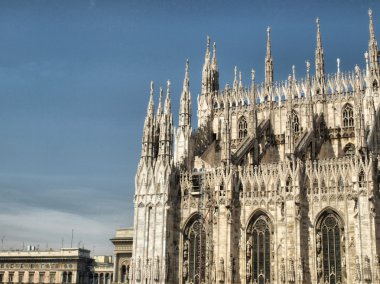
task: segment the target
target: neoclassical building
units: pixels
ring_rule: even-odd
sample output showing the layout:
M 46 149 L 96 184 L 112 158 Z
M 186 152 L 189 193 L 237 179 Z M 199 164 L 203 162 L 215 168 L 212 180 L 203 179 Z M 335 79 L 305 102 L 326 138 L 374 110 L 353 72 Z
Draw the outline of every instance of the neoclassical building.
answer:
M 255 83 L 255 71 L 252 70 L 250 86 L 243 86 L 241 76 L 236 67 L 233 84 L 219 89 L 219 75 L 215 43 L 211 53 L 209 37 L 202 72 L 202 90 L 197 99 L 197 129 L 191 125 L 192 110 L 189 83 L 189 65 L 187 61 L 183 89 L 180 96 L 179 125 L 173 126 L 169 80 L 164 102 L 160 91 L 157 110 L 154 106 L 153 82 L 142 137 L 142 150 L 135 181 L 133 256 L 128 275 L 129 283 L 324 283 L 380 283 L 379 177 L 380 127 L 379 53 L 372 20 L 372 12 L 369 10 L 369 44 L 361 68 L 357 65 L 352 72 L 341 72 L 338 58 L 336 74 L 325 74 L 324 57 L 319 21 L 318 19 L 314 67 L 307 61 L 304 78 L 298 78 L 294 66 L 286 82 L 275 82 L 269 27 L 265 65 L 265 82 Z

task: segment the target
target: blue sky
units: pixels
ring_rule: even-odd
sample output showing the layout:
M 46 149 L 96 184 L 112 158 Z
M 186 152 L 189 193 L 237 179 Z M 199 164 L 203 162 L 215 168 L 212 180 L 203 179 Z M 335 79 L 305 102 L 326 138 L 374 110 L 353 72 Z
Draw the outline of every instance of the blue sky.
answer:
M 378 1 L 321 1 L 234 1 L 186 0 L 181 1 L 45 0 L 12 1 L 2 0 L 0 6 L 0 237 L 4 239 L 4 248 L 18 249 L 28 244 L 57 248 L 70 245 L 71 230 L 74 229 L 74 245 L 83 245 L 98 254 L 112 253 L 112 245 L 108 240 L 119 227 L 132 226 L 133 210 L 134 177 L 140 153 L 141 133 L 149 95 L 149 82 L 154 79 L 157 96 L 159 85 L 165 86 L 166 79 L 171 79 L 174 119 L 178 120 L 178 102 L 182 86 L 186 58 L 190 59 L 190 84 L 194 106 L 193 119 L 195 125 L 196 98 L 201 86 L 201 73 L 207 34 L 216 42 L 221 86 L 232 82 L 235 64 L 243 72 L 243 84 L 249 85 L 250 69 L 255 68 L 257 81 L 263 81 L 266 40 L 266 27 L 271 25 L 272 49 L 274 60 L 275 80 L 284 80 L 291 71 L 291 66 L 295 63 L 297 76 L 305 75 L 305 59 L 314 62 L 316 17 L 320 17 L 327 73 L 336 72 L 336 57 L 341 58 L 341 70 L 352 70 L 355 64 L 364 65 L 364 55 L 368 42 L 368 7 L 373 9 L 376 35 L 380 30 L 380 5 Z

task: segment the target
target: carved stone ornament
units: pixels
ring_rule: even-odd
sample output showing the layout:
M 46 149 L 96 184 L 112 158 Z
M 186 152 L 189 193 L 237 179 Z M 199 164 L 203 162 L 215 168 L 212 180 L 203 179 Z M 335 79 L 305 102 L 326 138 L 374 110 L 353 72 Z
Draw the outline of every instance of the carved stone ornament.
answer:
M 251 278 L 251 265 L 248 261 L 246 264 L 246 276 L 247 282 L 250 282 Z
M 188 276 L 188 274 L 189 264 L 187 260 L 185 260 L 183 266 L 182 276 L 185 281 L 187 280 Z
M 356 281 L 360 281 L 361 279 L 361 272 L 360 261 L 358 256 L 356 256 L 355 263 L 355 279 Z
M 281 283 L 285 283 L 286 278 L 285 273 L 285 262 L 284 258 L 281 259 L 280 274 L 280 279 Z
M 222 256 L 219 261 L 218 278 L 220 283 L 224 283 L 225 279 L 225 275 L 224 260 Z
M 295 275 L 294 262 L 292 258 L 289 261 L 289 266 L 288 277 L 288 281 L 291 282 L 295 282 Z
M 133 258 L 131 260 L 129 272 L 128 279 L 132 281 L 133 279 L 134 262 Z
M 304 278 L 303 263 L 303 259 L 301 258 L 299 259 L 298 270 L 298 279 L 299 283 L 302 283 Z
M 136 279 L 137 281 L 141 281 L 141 257 L 139 256 L 137 261 L 136 274 Z
M 156 256 L 154 266 L 154 279 L 155 281 L 159 281 L 160 277 L 159 259 L 159 256 Z
M 364 262 L 363 275 L 365 281 L 370 281 L 372 280 L 371 267 L 370 260 L 368 256 L 365 256 Z

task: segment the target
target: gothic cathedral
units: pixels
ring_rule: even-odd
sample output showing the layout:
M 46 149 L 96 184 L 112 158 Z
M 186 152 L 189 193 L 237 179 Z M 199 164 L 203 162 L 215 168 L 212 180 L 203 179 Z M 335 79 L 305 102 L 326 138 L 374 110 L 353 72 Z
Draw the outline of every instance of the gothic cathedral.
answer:
M 130 283 L 179 283 L 188 284 L 217 283 L 322 283 L 380 283 L 380 201 L 379 197 L 380 165 L 380 88 L 379 53 L 370 9 L 369 14 L 369 44 L 364 68 L 355 67 L 353 72 L 342 73 L 338 58 L 336 74 L 325 75 L 323 48 L 318 18 L 315 57 L 315 74 L 311 75 L 311 64 L 306 61 L 306 77 L 298 79 L 294 67 L 286 82 L 275 82 L 273 78 L 273 62 L 269 27 L 265 63 L 265 81 L 260 84 L 255 83 L 255 71 L 252 70 L 250 87 L 242 86 L 241 76 L 236 67 L 233 85 L 219 88 L 219 75 L 215 42 L 211 48 L 208 38 L 202 74 L 202 90 L 197 99 L 197 128 L 193 129 L 191 122 L 192 111 L 189 84 L 189 62 L 187 62 L 180 102 L 178 127 L 174 127 L 171 109 L 170 84 L 168 80 L 165 100 L 161 102 L 164 91 L 160 90 L 158 106 L 155 111 L 152 82 L 148 108 L 143 130 L 142 151 L 135 180 L 133 260 L 128 275 Z

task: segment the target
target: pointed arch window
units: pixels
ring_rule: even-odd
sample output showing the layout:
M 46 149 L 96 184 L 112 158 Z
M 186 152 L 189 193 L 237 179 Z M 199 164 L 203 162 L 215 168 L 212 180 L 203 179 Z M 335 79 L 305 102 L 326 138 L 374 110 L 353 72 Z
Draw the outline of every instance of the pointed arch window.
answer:
M 372 87 L 373 85 L 373 91 L 375 91 L 375 93 L 378 89 L 378 84 L 377 80 L 374 80 L 373 83 Z
M 348 143 L 344 148 L 344 150 L 343 148 L 344 156 L 349 156 L 347 157 L 354 156 L 355 152 L 355 147 L 352 143 Z
M 286 192 L 292 192 L 292 178 L 289 176 L 286 181 Z
M 294 133 L 299 133 L 300 131 L 300 125 L 298 116 L 296 112 L 294 111 L 292 111 L 292 124 Z
M 316 243 L 317 257 L 316 261 L 317 265 L 317 273 L 319 282 L 328 284 L 343 283 L 342 262 L 344 247 L 344 230 L 342 222 L 335 212 L 328 210 L 320 217 L 317 223 L 316 234 Z
M 239 139 L 245 138 L 247 135 L 247 125 L 248 127 L 246 119 L 243 115 L 239 120 L 238 126 L 239 132 L 238 131 Z
M 246 257 L 246 269 L 247 283 L 254 283 L 263 284 L 271 282 L 271 248 L 272 226 L 269 218 L 264 214 L 258 214 L 252 218 L 247 230 Z
M 358 179 L 359 188 L 363 188 L 365 185 L 365 177 L 363 169 L 359 174 Z
M 343 108 L 342 114 L 343 118 L 343 127 L 353 127 L 354 125 L 354 119 L 353 108 L 350 104 L 346 104 Z
M 206 269 L 206 234 L 204 224 L 202 218 L 199 216 L 197 216 L 186 229 L 184 233 L 183 256 L 183 271 L 182 276 L 184 279 L 185 283 L 191 283 L 198 284 L 205 283 Z

